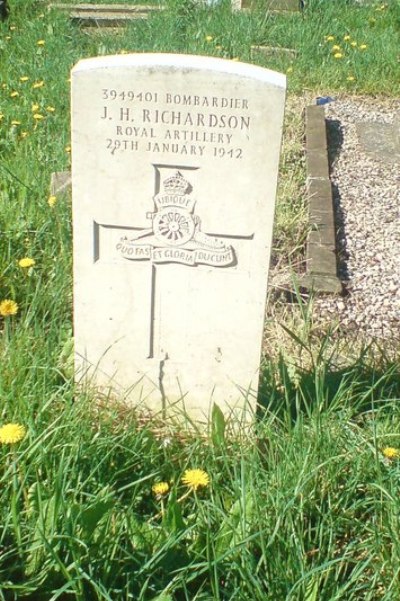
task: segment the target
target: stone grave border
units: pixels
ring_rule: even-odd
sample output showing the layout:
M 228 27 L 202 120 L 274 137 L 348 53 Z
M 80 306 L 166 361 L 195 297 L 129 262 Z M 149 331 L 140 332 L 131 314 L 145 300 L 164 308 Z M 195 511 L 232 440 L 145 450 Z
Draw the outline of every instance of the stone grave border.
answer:
M 265 10 L 270 12 L 293 13 L 300 12 L 304 7 L 304 1 L 300 0 L 266 0 L 264 5 Z M 243 10 L 247 11 L 253 9 L 253 4 L 252 0 L 232 0 L 232 10 Z
M 323 106 L 311 105 L 305 108 L 305 145 L 306 167 L 306 182 L 309 210 L 309 221 L 311 228 L 307 242 L 306 259 L 306 275 L 301 278 L 300 285 L 319 293 L 331 293 L 338 294 L 342 292 L 342 285 L 337 273 L 337 261 L 336 228 L 332 189 L 329 171 L 329 164 L 326 125 L 324 110 Z
M 74 4 L 54 2 L 48 5 L 48 10 L 58 10 L 64 12 L 68 12 L 72 22 L 85 27 L 99 28 L 122 27 L 133 20 L 142 19 L 147 19 L 149 14 L 162 11 L 163 7 L 159 5 L 140 5 L 118 4 Z

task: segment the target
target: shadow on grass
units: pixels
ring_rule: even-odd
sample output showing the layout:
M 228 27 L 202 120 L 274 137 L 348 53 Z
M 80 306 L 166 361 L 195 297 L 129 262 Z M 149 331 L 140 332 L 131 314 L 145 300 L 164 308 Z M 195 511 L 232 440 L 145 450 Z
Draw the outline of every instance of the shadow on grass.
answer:
M 309 417 L 317 413 L 346 411 L 349 419 L 353 419 L 360 415 L 370 411 L 393 409 L 393 402 L 400 401 L 400 365 L 396 359 L 386 359 L 383 349 L 375 349 L 375 362 L 370 361 L 370 348 L 361 352 L 359 357 L 351 364 L 343 368 L 336 368 L 324 362 L 311 368 L 302 370 L 285 362 L 281 356 L 278 362 L 265 365 L 260 379 L 259 398 L 258 397 L 260 419 L 265 411 L 272 412 L 282 419 L 289 417 L 295 422 L 301 414 Z

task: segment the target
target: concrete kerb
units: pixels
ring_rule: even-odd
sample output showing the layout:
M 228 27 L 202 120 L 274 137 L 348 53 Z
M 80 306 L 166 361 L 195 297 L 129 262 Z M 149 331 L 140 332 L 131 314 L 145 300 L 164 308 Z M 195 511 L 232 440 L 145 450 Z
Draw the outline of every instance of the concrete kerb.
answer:
M 145 19 L 152 13 L 160 11 L 163 7 L 156 5 L 96 4 L 79 4 L 57 3 L 52 3 L 47 7 L 52 10 L 55 9 L 64 12 L 68 12 L 72 21 L 84 27 L 92 27 L 97 28 L 108 27 L 122 27 L 132 20 Z
M 342 286 L 337 274 L 336 230 L 331 183 L 329 176 L 329 166 L 325 118 L 323 106 L 310 105 L 306 108 L 305 115 L 306 137 L 305 147 L 306 153 L 307 189 L 309 204 L 309 217 L 312 228 L 308 239 L 306 255 L 306 275 L 301 278 L 300 285 L 317 293 L 333 293 L 338 294 L 342 292 Z

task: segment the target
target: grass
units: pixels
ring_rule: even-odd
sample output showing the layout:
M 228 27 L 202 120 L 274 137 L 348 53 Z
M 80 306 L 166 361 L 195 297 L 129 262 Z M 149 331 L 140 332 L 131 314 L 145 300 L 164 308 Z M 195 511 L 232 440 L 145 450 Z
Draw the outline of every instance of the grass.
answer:
M 18 303 L 18 313 L 0 320 L 0 426 L 10 422 L 24 425 L 27 435 L 17 444 L 0 444 L 0 599 L 52 600 L 219 601 L 327 601 L 338 600 L 393 601 L 399 598 L 398 581 L 400 562 L 398 511 L 400 468 L 397 451 L 388 458 L 386 448 L 400 448 L 399 379 L 398 348 L 355 345 L 314 323 L 311 303 L 297 294 L 294 311 L 279 313 L 282 323 L 273 318 L 274 337 L 266 340 L 259 411 L 254 429 L 239 440 L 229 436 L 229 426 L 215 407 L 208 438 L 144 421 L 128 409 L 74 396 L 70 367 L 72 301 L 70 205 L 68 195 L 49 200 L 50 173 L 69 169 L 69 70 L 82 57 L 126 51 L 173 51 L 251 60 L 250 45 L 290 46 L 297 50 L 296 58 L 272 56 L 267 66 L 288 72 L 289 90 L 272 264 L 283 271 L 299 268 L 308 227 L 304 188 L 302 107 L 318 94 L 399 94 L 399 3 L 309 2 L 303 15 L 277 15 L 255 8 L 252 13 L 232 14 L 225 3 L 211 10 L 176 1 L 147 21 L 134 23 L 119 33 L 88 33 L 71 25 L 67 16 L 32 0 L 13 0 L 10 20 L 0 25 L 0 300 L 11 299 Z M 211 482 L 195 491 L 181 481 L 186 469 L 205 469 Z M 167 482 L 169 491 L 158 497 L 152 493 L 153 484 Z M 19 259 L 34 258 L 34 266 L 20 267 Z M 335 59 L 333 45 L 339 45 L 343 56 Z

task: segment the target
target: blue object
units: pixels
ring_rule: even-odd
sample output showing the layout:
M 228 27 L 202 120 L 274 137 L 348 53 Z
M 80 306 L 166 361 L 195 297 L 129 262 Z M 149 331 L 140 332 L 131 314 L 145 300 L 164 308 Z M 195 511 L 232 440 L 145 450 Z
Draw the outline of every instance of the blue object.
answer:
M 316 100 L 316 104 L 320 106 L 323 105 L 327 104 L 336 100 L 334 97 L 326 96 L 322 97 L 317 97 Z

